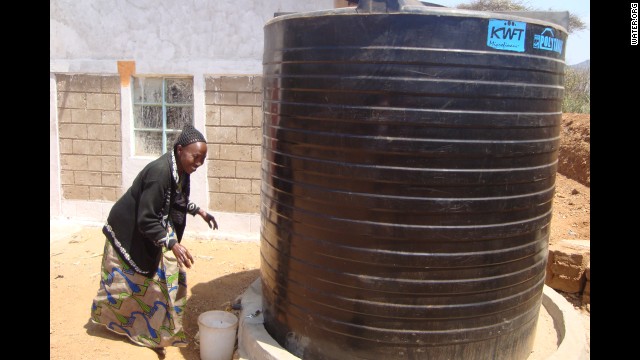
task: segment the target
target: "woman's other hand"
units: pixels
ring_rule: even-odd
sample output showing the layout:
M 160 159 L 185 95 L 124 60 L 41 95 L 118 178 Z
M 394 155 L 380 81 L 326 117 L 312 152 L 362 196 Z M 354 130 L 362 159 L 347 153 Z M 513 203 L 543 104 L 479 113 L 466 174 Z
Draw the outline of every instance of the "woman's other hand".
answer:
M 187 268 L 191 268 L 192 264 L 194 263 L 194 259 L 193 258 L 186 247 L 185 247 L 179 243 L 176 243 L 171 249 L 176 258 L 178 262 L 181 266 L 185 266 Z
M 199 213 L 200 215 L 209 226 L 211 228 L 215 230 L 218 229 L 218 225 L 213 215 L 212 215 L 205 211 L 201 209 L 200 208 Z

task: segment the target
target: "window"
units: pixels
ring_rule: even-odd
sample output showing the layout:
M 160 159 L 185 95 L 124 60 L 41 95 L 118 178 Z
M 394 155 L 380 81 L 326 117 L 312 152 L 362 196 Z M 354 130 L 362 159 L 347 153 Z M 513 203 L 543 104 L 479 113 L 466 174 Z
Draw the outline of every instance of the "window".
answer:
M 193 78 L 163 77 L 133 77 L 133 110 L 134 156 L 158 156 L 171 149 L 185 123 L 193 124 Z

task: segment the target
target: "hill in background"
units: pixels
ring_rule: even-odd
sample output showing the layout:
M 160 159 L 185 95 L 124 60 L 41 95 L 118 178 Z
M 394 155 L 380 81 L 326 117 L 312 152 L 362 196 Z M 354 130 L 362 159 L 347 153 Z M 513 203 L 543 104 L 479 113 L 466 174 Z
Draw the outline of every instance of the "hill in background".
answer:
M 590 69 L 590 59 L 589 59 L 587 60 L 586 60 L 577 64 L 571 65 L 568 67 L 579 70 L 586 69 Z

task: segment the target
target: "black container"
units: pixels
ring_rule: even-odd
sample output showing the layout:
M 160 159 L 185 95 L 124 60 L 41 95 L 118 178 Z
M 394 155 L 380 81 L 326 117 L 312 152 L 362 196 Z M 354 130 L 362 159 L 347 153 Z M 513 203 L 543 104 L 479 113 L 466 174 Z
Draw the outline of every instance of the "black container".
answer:
M 265 329 L 288 351 L 304 359 L 526 359 L 531 351 L 542 297 L 559 143 L 566 32 L 560 25 L 513 15 L 405 5 L 403 1 L 361 1 L 359 7 L 281 16 L 265 24 L 264 79 L 264 109 L 261 205 L 261 272 Z

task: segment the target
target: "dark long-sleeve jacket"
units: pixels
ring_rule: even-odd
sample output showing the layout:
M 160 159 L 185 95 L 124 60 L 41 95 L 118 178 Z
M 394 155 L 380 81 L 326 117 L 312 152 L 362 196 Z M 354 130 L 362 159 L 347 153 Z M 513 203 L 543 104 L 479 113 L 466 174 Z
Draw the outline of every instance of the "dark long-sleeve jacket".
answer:
M 162 248 L 166 247 L 171 249 L 176 242 L 180 242 L 186 225 L 186 215 L 187 211 L 193 215 L 197 213 L 198 207 L 189 202 L 190 183 L 189 174 L 183 174 L 179 182 L 177 168 L 173 151 L 164 154 L 144 167 L 134 180 L 131 186 L 113 206 L 103 228 L 103 232 L 120 255 L 133 270 L 144 275 L 153 275 L 160 261 Z

